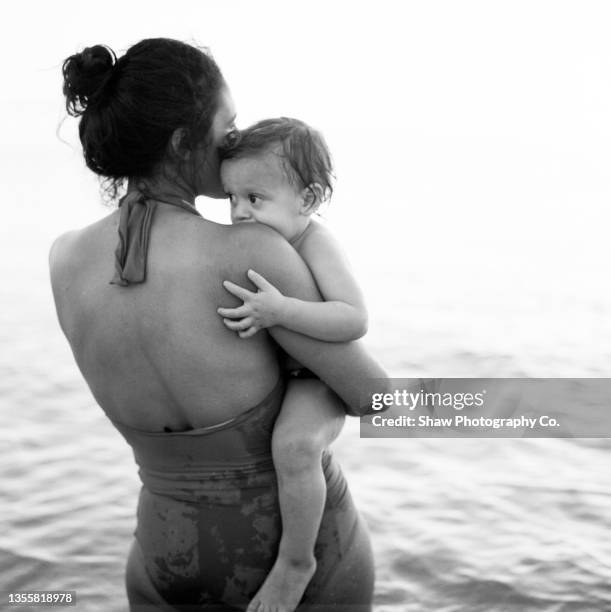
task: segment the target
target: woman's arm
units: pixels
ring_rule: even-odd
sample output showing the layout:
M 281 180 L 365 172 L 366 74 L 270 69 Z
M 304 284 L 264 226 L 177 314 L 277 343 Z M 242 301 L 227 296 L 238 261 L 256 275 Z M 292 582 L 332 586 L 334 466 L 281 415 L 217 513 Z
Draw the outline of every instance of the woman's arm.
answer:
M 314 339 L 278 326 L 269 329 L 270 334 L 287 353 L 313 372 L 333 390 L 345 402 L 348 414 L 361 415 L 371 411 L 371 393 L 376 392 L 385 392 L 388 387 L 386 380 L 387 374 L 381 366 L 364 348 L 360 342 L 340 342 L 330 343 Z M 319 302 L 321 298 L 311 273 L 296 251 L 275 231 L 259 224 L 243 224 L 234 227 L 232 234 L 234 242 L 233 250 L 242 255 L 243 269 L 251 267 L 260 271 L 282 294 L 309 302 Z M 229 280 L 247 286 L 242 273 Z M 235 304 L 237 300 L 228 293 L 228 302 Z

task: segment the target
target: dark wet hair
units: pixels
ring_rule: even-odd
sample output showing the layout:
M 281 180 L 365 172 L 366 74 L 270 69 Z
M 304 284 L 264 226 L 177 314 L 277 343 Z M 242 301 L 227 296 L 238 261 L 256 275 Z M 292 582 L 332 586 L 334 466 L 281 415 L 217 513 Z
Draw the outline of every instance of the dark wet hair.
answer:
M 86 164 L 93 172 L 105 178 L 110 196 L 114 197 L 127 178 L 148 178 L 168 153 L 168 144 L 173 133 L 178 128 L 185 128 L 184 147 L 193 149 L 205 143 L 217 108 L 219 95 L 224 83 L 220 70 L 208 51 L 176 40 L 161 38 L 143 40 L 129 48 L 125 54 L 118 58 L 109 46 L 95 45 L 69 57 L 63 63 L 63 92 L 66 98 L 66 109 L 71 116 L 80 117 L 79 132 Z
M 301 189 L 309 187 L 319 203 L 330 199 L 333 191 L 334 172 L 330 152 L 321 133 L 299 120 L 285 117 L 281 117 L 261 121 L 243 130 L 221 150 L 221 159 L 236 159 L 252 157 L 270 151 L 277 153 L 282 159 L 287 177 L 292 184 Z M 317 183 L 321 189 L 317 191 L 311 187 Z

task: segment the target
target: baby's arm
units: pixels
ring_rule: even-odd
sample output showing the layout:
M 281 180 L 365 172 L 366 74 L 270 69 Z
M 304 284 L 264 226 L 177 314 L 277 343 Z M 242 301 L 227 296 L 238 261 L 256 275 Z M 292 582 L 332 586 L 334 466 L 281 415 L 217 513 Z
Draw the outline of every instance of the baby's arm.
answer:
M 244 301 L 243 305 L 235 309 L 219 309 L 219 313 L 226 318 L 224 323 L 231 329 L 239 332 L 241 337 L 248 337 L 261 328 L 279 325 L 319 340 L 341 342 L 358 339 L 367 332 L 367 314 L 362 293 L 337 242 L 329 231 L 319 224 L 313 222 L 297 250 L 310 269 L 325 302 L 310 302 L 282 295 L 277 289 L 258 274 L 252 270 L 247 274 L 260 291 L 255 294 L 230 283 L 225 285 L 228 290 Z
M 320 302 L 311 302 L 285 297 L 278 324 L 313 338 L 329 341 L 350 341 L 361 337 L 367 332 L 367 311 L 362 293 L 353 275 L 348 262 L 338 243 L 330 231 L 320 224 L 312 222 L 314 226 L 297 250 L 310 269 L 324 301 Z

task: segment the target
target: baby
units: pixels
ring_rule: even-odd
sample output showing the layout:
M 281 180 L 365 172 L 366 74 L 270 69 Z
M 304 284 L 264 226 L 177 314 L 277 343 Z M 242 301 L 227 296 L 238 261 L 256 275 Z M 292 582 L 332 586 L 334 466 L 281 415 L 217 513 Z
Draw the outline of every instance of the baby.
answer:
M 281 326 L 320 340 L 340 342 L 354 340 L 366 334 L 367 315 L 362 294 L 331 232 L 313 218 L 313 214 L 331 196 L 333 172 L 329 151 L 321 135 L 301 121 L 285 118 L 262 121 L 240 133 L 240 137 L 224 151 L 221 172 L 222 183 L 231 203 L 232 223 L 258 222 L 275 229 L 291 243 L 309 267 L 324 301 L 308 302 L 285 296 L 254 270 L 249 270 L 248 277 L 259 290 L 255 294 L 228 281 L 224 283 L 225 288 L 244 302 L 240 307 L 217 309 L 227 327 L 246 339 L 262 328 Z M 277 559 L 268 577 L 248 607 L 248 611 L 295 610 L 315 570 L 314 548 L 325 504 L 326 484 L 321 462 L 323 452 L 338 434 L 344 418 L 340 403 L 313 374 L 294 363 L 288 366 L 290 380 L 272 438 L 272 453 L 279 484 L 279 500 L 283 528 Z

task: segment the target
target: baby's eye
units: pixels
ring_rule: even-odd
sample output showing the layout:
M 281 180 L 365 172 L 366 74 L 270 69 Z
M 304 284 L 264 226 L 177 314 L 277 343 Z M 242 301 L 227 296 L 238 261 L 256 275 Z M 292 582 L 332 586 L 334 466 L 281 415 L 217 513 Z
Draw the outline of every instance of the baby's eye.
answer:
M 260 202 L 260 197 L 255 194 L 250 194 L 249 193 L 248 198 L 251 204 L 255 205 L 259 200 Z
M 229 199 L 231 204 L 232 204 L 236 203 L 234 202 L 235 198 L 234 194 L 226 192 L 225 194 Z

